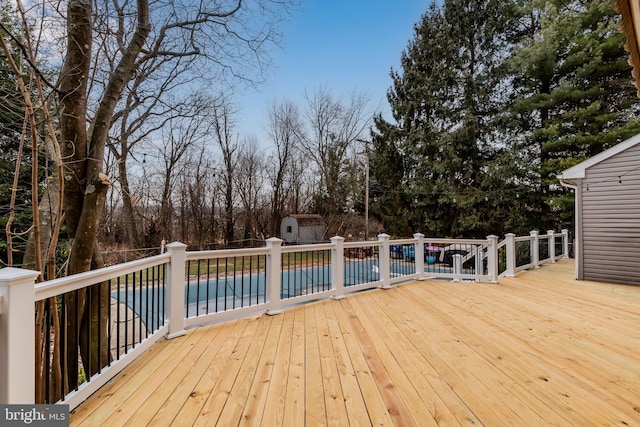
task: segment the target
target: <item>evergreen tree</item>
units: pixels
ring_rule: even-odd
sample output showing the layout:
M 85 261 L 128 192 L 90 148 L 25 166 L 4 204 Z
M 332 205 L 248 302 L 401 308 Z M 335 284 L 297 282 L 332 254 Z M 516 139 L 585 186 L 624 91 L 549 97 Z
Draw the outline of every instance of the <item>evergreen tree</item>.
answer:
M 24 101 L 16 83 L 15 77 L 3 49 L 0 49 L 0 195 L 0 259 L 4 267 L 8 261 L 6 228 L 12 209 L 12 193 L 24 116 Z M 23 154 L 20 163 L 18 185 L 16 189 L 11 229 L 20 235 L 30 227 L 31 221 L 30 153 L 27 149 Z M 12 43 L 5 30 L 6 28 L 14 34 L 19 34 L 19 26 L 15 21 L 14 10 L 6 0 L 0 0 L 0 35 L 15 52 L 14 60 L 19 61 L 18 48 Z M 14 240 L 13 265 L 19 267 L 26 243 L 25 239 Z
M 380 187 L 374 211 L 392 233 L 412 229 L 439 236 L 483 236 L 487 233 L 500 231 L 513 222 L 513 203 L 523 181 L 510 142 L 500 130 L 508 84 L 499 69 L 508 48 L 506 36 L 510 27 L 511 5 L 505 0 L 446 0 L 440 7 L 434 2 L 415 29 L 415 35 L 401 58 L 402 73 L 392 72 L 393 86 L 389 91 L 388 96 L 395 123 L 389 123 L 380 116 L 375 119 L 374 149 L 372 163 L 373 174 Z M 394 224 L 388 220 L 396 216 Z
M 638 104 L 627 59 L 629 55 L 623 50 L 624 39 L 619 30 L 620 17 L 613 11 L 612 2 L 606 0 L 531 2 L 522 16 L 528 18 L 526 27 L 534 31 L 525 32 L 510 63 L 514 72 L 514 82 L 517 94 L 511 111 L 521 120 L 519 131 L 523 133 L 533 158 L 534 169 L 538 174 L 536 210 L 540 210 L 542 223 L 548 228 L 570 227 L 573 210 L 573 194 L 559 187 L 556 176 L 565 169 L 618 143 L 640 131 L 640 123 L 637 118 Z

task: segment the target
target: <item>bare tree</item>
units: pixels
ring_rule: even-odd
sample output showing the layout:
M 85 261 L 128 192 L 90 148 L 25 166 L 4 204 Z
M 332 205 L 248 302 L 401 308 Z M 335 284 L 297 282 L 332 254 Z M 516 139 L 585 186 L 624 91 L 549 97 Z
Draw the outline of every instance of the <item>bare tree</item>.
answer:
M 244 231 L 243 240 L 246 242 L 256 237 L 264 239 L 264 230 L 261 226 L 259 218 L 263 187 L 265 167 L 264 157 L 258 148 L 257 142 L 254 137 L 244 139 L 239 151 L 235 177 L 235 183 L 238 194 L 242 203 L 244 220 Z
M 315 171 L 309 168 L 308 161 L 301 150 L 295 150 L 290 163 L 290 167 L 289 178 L 286 187 L 287 196 L 283 212 L 298 213 L 307 212 L 312 209 L 313 195 L 318 192 L 317 188 L 318 186 Z
M 234 215 L 234 178 L 236 166 L 238 146 L 237 137 L 234 132 L 235 125 L 234 118 L 235 112 L 231 103 L 228 98 L 222 95 L 220 103 L 211 106 L 209 119 L 211 122 L 213 137 L 215 142 L 220 150 L 222 163 L 223 168 L 221 172 L 224 183 L 224 205 L 223 209 L 224 235 L 225 245 L 229 245 L 234 239 L 235 220 Z
M 161 183 L 161 191 L 156 202 L 160 208 L 154 224 L 155 235 L 147 236 L 153 240 L 145 243 L 152 244 L 163 238 L 170 241 L 175 238 L 174 231 L 175 203 L 180 200 L 175 197 L 176 184 L 180 176 L 186 175 L 191 167 L 189 160 L 191 151 L 199 154 L 202 150 L 210 131 L 210 124 L 206 119 L 205 103 L 201 103 L 196 114 L 171 118 L 161 132 L 162 140 L 158 145 L 154 145 L 159 155 L 157 159 L 151 158 L 150 161 L 155 161 L 157 166 L 161 167 L 157 174 Z M 206 104 L 213 102 L 209 100 Z
M 159 29 L 150 34 L 148 46 L 138 60 L 135 74 L 126 88 L 113 116 L 109 149 L 117 159 L 119 181 L 122 199 L 125 234 L 130 247 L 139 244 L 135 223 L 132 199 L 127 171 L 129 155 L 135 155 L 135 147 L 141 142 L 149 139 L 172 118 L 195 115 L 202 104 L 197 99 L 202 90 L 193 87 L 211 85 L 214 79 L 228 80 L 228 63 L 221 67 L 216 64 L 203 67 L 203 62 L 209 54 L 186 35 L 195 35 L 192 26 L 197 26 L 197 13 L 192 9 L 192 19 L 184 10 L 168 12 L 165 6 L 151 13 L 151 18 Z M 123 49 L 124 37 L 114 37 L 108 32 L 98 33 L 99 45 L 103 47 L 105 68 L 97 71 L 108 76 L 118 64 L 110 59 Z M 125 7 L 102 10 L 99 16 L 106 23 L 117 22 L 119 34 L 131 31 L 131 22 L 127 17 Z M 230 34 L 221 34 L 212 50 L 224 49 L 234 42 Z M 255 81 L 249 72 L 240 76 L 247 82 Z M 262 42 L 273 35 L 266 33 L 256 38 Z M 94 86 L 102 86 L 99 78 L 94 81 Z M 249 70 L 251 64 L 247 63 L 241 65 Z M 191 91 L 196 95 L 182 95 Z M 226 18 L 234 22 L 231 15 Z M 232 13 L 242 13 L 239 9 Z M 206 23 L 202 18 L 200 24 Z
M 130 156 L 135 154 L 135 147 L 146 141 L 153 139 L 170 120 L 180 117 L 189 118 L 197 115 L 198 110 L 202 104 L 198 95 L 185 96 L 176 99 L 163 91 L 168 90 L 162 84 L 153 95 L 145 95 L 150 98 L 148 104 L 141 101 L 142 94 L 128 91 L 123 109 L 114 114 L 114 123 L 108 145 L 109 150 L 116 160 L 117 170 L 117 178 L 122 199 L 123 221 L 126 240 L 130 247 L 135 247 L 140 244 L 134 213 L 135 196 L 130 187 L 128 161 Z M 163 98 L 167 99 L 170 104 L 159 101 Z
M 182 217 L 189 217 L 188 229 L 192 231 L 195 241 L 188 241 L 199 246 L 200 250 L 205 249 L 205 243 L 215 239 L 215 234 L 217 230 L 217 224 L 215 220 L 215 168 L 212 159 L 203 144 L 201 151 L 194 156 L 190 162 L 191 168 L 191 174 L 183 173 L 182 186 L 180 193 L 188 196 L 187 205 L 188 209 L 181 213 Z M 185 239 L 184 233 L 181 239 Z
M 270 232 L 272 236 L 278 236 L 280 232 L 280 224 L 285 212 L 286 199 L 291 195 L 287 190 L 286 186 L 288 178 L 293 178 L 293 172 L 292 168 L 295 155 L 304 137 L 304 127 L 301 116 L 296 105 L 290 101 L 285 101 L 278 103 L 273 103 L 268 110 L 268 133 L 276 153 L 271 156 L 269 162 L 271 166 L 268 170 L 268 175 L 271 186 L 272 195 L 271 200 L 271 211 Z
M 257 81 L 243 73 L 245 69 L 263 70 L 265 49 L 278 37 L 273 28 L 280 19 L 280 14 L 291 3 L 287 0 L 219 1 L 174 2 L 139 0 L 134 2 L 69 0 L 50 7 L 33 7 L 32 11 L 47 10 L 47 19 L 53 20 L 51 13 L 66 8 L 60 15 L 65 25 L 64 49 L 60 56 L 63 60 L 56 87 L 60 107 L 59 124 L 61 155 L 64 169 L 60 176 L 66 229 L 71 241 L 67 270 L 68 275 L 83 272 L 103 264 L 98 248 L 97 235 L 104 209 L 107 191 L 111 183 L 104 166 L 105 151 L 118 106 L 129 86 L 144 69 L 143 64 L 160 55 L 176 58 L 190 56 L 198 62 L 189 69 L 205 70 L 215 68 L 214 79 L 245 79 L 248 83 Z M 108 337 L 109 288 L 107 282 L 93 287 L 90 292 L 82 291 L 65 295 L 66 307 L 77 307 L 76 313 L 66 312 L 63 322 L 67 327 L 67 386 L 73 388 L 78 383 L 79 349 L 88 374 L 92 375 L 109 362 Z M 36 64 L 43 59 L 26 56 L 26 63 L 38 76 L 43 76 Z M 143 81 L 157 77 L 157 71 L 150 67 Z M 13 39 L 20 43 L 26 39 L 14 34 Z M 24 45 L 20 48 L 25 52 L 37 52 Z M 77 336 L 90 338 L 82 342 L 74 341 Z M 34 206 L 33 215 L 37 216 L 38 209 Z M 82 329 L 92 333 L 77 333 Z M 56 131 L 49 129 L 51 136 Z
M 352 93 L 347 103 L 335 98 L 330 91 L 324 88 L 319 88 L 311 95 L 305 94 L 307 104 L 306 117 L 310 131 L 302 140 L 302 146 L 307 154 L 315 163 L 320 176 L 320 190 L 318 206 L 324 206 L 327 215 L 334 216 L 343 211 L 348 187 L 352 181 L 352 172 L 349 167 L 349 155 L 357 139 L 362 138 L 369 126 L 372 115 L 368 108 L 368 97 L 362 93 Z

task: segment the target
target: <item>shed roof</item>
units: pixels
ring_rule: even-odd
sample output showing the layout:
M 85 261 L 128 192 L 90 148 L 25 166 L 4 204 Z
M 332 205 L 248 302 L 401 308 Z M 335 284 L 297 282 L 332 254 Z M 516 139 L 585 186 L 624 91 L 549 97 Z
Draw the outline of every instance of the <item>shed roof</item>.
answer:
M 317 225 L 325 225 L 325 222 L 322 216 L 318 214 L 292 214 L 287 216 L 294 218 L 298 223 L 298 225 L 312 226 Z
M 626 150 L 640 143 L 640 134 L 638 134 L 633 137 L 610 148 L 566 170 L 558 177 L 562 181 L 573 181 L 576 179 L 584 178 L 588 168 L 612 157 L 617 154 Z
M 640 44 L 640 2 L 637 0 L 614 0 L 614 7 L 616 11 L 622 15 L 621 30 L 628 38 L 624 48 L 630 53 L 629 63 L 632 67 L 632 75 L 634 79 L 638 95 L 640 98 L 640 52 L 639 48 Z

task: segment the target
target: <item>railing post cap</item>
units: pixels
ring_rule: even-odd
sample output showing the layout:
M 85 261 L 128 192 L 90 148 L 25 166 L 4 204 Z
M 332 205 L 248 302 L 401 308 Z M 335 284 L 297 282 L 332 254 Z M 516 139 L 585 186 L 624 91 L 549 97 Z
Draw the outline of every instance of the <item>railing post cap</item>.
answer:
M 554 230 L 547 230 L 547 234 L 550 235 L 551 235 L 555 234 Z
M 284 241 L 281 239 L 276 237 L 272 237 L 265 240 L 265 242 L 267 247 L 272 247 L 281 246 Z
M 416 233 L 412 235 L 414 236 L 413 237 L 417 239 L 422 238 L 426 237 L 425 236 L 424 234 L 420 233 Z
M 507 237 L 512 237 L 513 235 L 513 237 L 517 236 L 513 233 L 508 233 L 504 235 Z
M 499 237 L 496 235 L 491 235 L 487 236 L 487 239 L 496 239 Z
M 378 235 L 378 240 L 386 240 L 390 239 L 390 235 L 389 235 L 385 233 L 382 233 Z
M 335 236 L 330 239 L 332 243 L 340 242 L 345 240 L 345 238 L 340 236 Z
M 539 234 L 538 230 L 534 230 L 530 231 L 530 236 L 535 236 Z
M 0 282 L 6 283 L 10 286 L 13 284 L 31 281 L 35 282 L 36 278 L 40 275 L 40 272 L 32 270 L 16 268 L 14 267 L 8 267 L 0 269 Z
M 167 248 L 176 249 L 188 248 L 188 245 L 181 242 L 176 241 L 166 245 Z

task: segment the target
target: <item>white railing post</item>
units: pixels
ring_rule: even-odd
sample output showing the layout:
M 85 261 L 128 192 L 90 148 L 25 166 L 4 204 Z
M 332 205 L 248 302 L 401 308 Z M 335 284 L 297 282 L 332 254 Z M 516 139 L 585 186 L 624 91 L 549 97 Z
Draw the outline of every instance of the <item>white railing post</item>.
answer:
M 378 240 L 382 242 L 379 255 L 379 274 L 380 288 L 386 289 L 390 289 L 390 276 L 391 278 L 390 269 L 390 246 L 389 242 L 390 236 L 386 234 L 378 234 Z
M 556 263 L 555 256 L 555 234 L 553 230 L 549 230 L 548 229 L 547 234 L 549 237 L 548 241 L 549 247 L 549 256 L 552 263 Z
M 531 251 L 531 261 L 534 268 L 539 268 L 539 234 L 537 230 L 532 230 L 534 231 L 530 231 L 530 235 L 531 241 L 530 239 Z
M 562 229 L 561 232 L 562 236 L 563 248 L 563 252 L 562 257 L 565 258 L 569 258 L 569 233 L 567 229 Z
M 506 248 L 506 267 L 505 276 L 510 277 L 516 277 L 516 257 L 515 238 L 515 234 L 511 233 L 505 234 Z
M 462 260 L 463 256 L 460 254 L 455 254 L 452 256 L 453 268 L 453 273 L 456 275 L 461 275 L 462 273 Z M 455 282 L 461 281 L 461 279 L 457 277 L 452 280 Z
M 35 281 L 40 273 L 35 271 L 12 268 L 5 268 L 0 270 L 0 404 L 35 404 L 35 339 L 34 330 L 35 308 Z
M 424 261 L 425 257 L 424 250 L 424 234 L 419 233 L 415 233 L 413 236 L 416 240 L 414 248 L 414 253 L 415 257 L 414 261 L 415 267 L 415 272 L 417 275 L 417 280 L 425 280 L 424 265 Z
M 168 267 L 168 276 L 169 282 L 166 286 L 165 305 L 165 317 L 169 320 L 167 339 L 171 339 L 187 334 L 184 328 L 185 312 L 185 273 L 186 259 L 186 251 L 187 245 L 179 242 L 174 242 L 166 245 L 170 260 Z
M 269 250 L 266 261 L 265 293 L 268 298 L 268 308 L 265 314 L 272 315 L 282 314 L 281 303 L 281 289 L 282 285 L 281 280 L 282 258 L 282 246 L 283 240 L 273 237 L 266 240 L 266 245 Z
M 333 299 L 340 299 L 344 298 L 344 238 L 339 236 L 335 236 L 330 239 L 333 246 L 331 258 L 331 282 L 334 293 L 332 296 Z
M 489 279 L 490 283 L 498 283 L 498 244 L 498 236 L 490 235 L 486 237 L 489 242 L 487 250 L 487 267 Z

